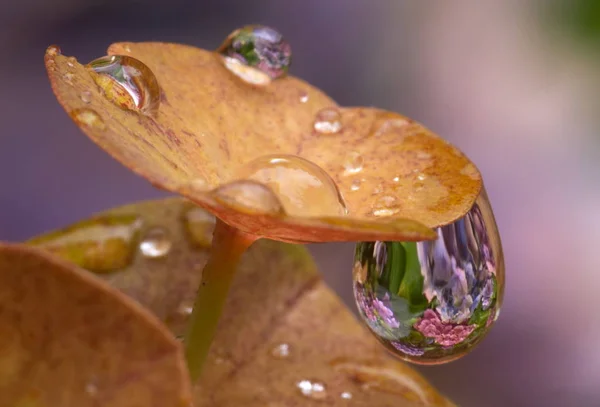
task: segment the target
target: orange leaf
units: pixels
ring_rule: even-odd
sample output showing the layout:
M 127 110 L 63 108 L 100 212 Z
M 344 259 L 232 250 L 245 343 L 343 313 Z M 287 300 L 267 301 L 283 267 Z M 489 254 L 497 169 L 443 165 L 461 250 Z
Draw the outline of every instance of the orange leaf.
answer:
M 151 84 L 144 90 L 161 103 L 158 110 L 136 112 L 122 92 L 98 78 L 99 74 L 62 55 L 52 46 L 46 54 L 46 64 L 53 89 L 59 101 L 88 136 L 120 162 L 158 187 L 184 195 L 240 230 L 272 239 L 297 242 L 376 240 L 416 241 L 436 238 L 430 228 L 450 223 L 464 215 L 471 207 L 481 188 L 481 175 L 464 155 L 425 128 L 399 115 L 369 108 L 340 108 L 319 90 L 300 80 L 289 76 L 275 80 L 265 86 L 255 86 L 244 82 L 226 68 L 220 55 L 188 46 L 158 43 L 121 43 L 110 46 L 109 54 L 131 56 L 148 66 L 137 76 L 150 78 L 144 83 L 158 83 L 160 94 Z M 228 183 L 242 180 L 242 187 L 225 189 L 230 193 L 225 200 L 221 194 Z M 265 184 L 261 190 L 244 184 L 248 179 Z M 272 203 L 266 209 L 254 193 Z
M 126 296 L 73 265 L 52 257 L 40 250 L 20 245 L 0 244 L 0 376 L 0 406 L 81 406 L 142 407 L 188 406 L 191 400 L 190 388 L 181 347 L 155 317 Z

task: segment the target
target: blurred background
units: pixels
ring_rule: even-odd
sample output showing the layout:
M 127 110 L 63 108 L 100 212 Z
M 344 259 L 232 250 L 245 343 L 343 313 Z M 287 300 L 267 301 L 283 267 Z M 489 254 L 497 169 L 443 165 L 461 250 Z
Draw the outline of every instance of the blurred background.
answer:
M 0 5 L 0 129 L 0 240 L 19 240 L 78 220 L 103 209 L 130 202 L 166 195 L 125 169 L 84 137 L 53 98 L 42 63 L 45 48 L 52 43 L 84 62 L 104 54 L 109 43 L 120 40 L 181 42 L 214 49 L 231 30 L 252 22 L 279 28 L 295 50 L 292 73 L 318 86 L 343 105 L 373 105 L 404 113 L 428 126 L 466 152 L 482 171 L 503 239 L 507 268 L 507 288 L 502 314 L 491 334 L 475 351 L 455 363 L 420 369 L 439 389 L 462 406 L 600 406 L 600 257 L 597 246 L 600 241 L 600 0 L 409 1 L 393 0 L 201 1 L 181 0 L 23 0 Z M 310 246 L 326 278 L 352 307 L 350 274 L 353 252 L 353 244 Z

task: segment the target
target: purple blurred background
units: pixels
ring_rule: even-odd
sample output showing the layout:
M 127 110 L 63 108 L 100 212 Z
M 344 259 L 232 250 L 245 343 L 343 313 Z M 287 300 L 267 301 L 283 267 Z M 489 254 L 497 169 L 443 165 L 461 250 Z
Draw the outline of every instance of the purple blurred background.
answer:
M 499 321 L 482 345 L 466 357 L 452 364 L 419 369 L 439 388 L 462 406 L 600 406 L 600 313 L 596 302 L 600 286 L 600 257 L 595 246 L 600 239 L 600 52 L 548 23 L 546 8 L 550 2 L 527 0 L 486 1 L 316 0 L 289 1 L 81 0 L 24 0 L 0 5 L 0 88 L 4 94 L 0 101 L 0 240 L 18 240 L 68 224 L 112 206 L 165 195 L 122 167 L 83 136 L 59 106 L 49 88 L 42 61 L 45 48 L 52 43 L 59 44 L 65 53 L 85 62 L 101 55 L 111 42 L 153 40 L 181 42 L 214 49 L 232 29 L 251 23 L 263 23 L 280 29 L 295 49 L 292 73 L 320 87 L 343 105 L 373 105 L 401 112 L 427 125 L 466 152 L 482 171 L 503 239 L 507 268 L 506 301 Z M 326 278 L 351 305 L 352 244 L 311 246 Z

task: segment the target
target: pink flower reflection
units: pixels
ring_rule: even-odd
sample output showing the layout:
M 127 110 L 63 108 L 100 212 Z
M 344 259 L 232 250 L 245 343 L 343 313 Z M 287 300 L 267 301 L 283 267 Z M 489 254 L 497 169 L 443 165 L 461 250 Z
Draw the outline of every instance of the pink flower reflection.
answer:
M 435 342 L 444 347 L 451 347 L 463 341 L 473 332 L 477 325 L 463 325 L 448 323 L 443 323 L 437 313 L 431 309 L 427 309 L 421 319 L 414 324 L 414 328 L 428 338 L 433 338 Z

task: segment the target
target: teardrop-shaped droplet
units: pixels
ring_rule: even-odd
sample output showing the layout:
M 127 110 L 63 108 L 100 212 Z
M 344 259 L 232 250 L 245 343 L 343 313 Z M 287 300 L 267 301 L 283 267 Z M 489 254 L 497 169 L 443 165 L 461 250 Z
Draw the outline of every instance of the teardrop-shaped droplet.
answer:
M 135 249 L 135 242 L 142 224 L 141 220 L 135 215 L 110 215 L 96 218 L 79 223 L 68 228 L 37 237 L 26 243 L 38 246 L 72 262 L 88 270 L 99 273 L 105 273 L 120 270 L 126 267 L 131 263 Z
M 121 108 L 151 115 L 157 114 L 160 102 L 160 90 L 158 82 L 153 72 L 143 62 L 128 56 L 113 55 L 99 58 L 86 65 L 95 73 L 91 76 L 107 98 Z
M 296 385 L 302 395 L 305 397 L 316 400 L 324 400 L 327 396 L 326 387 L 324 383 L 318 381 L 310 380 L 302 380 L 298 382 L 297 381 Z
M 318 112 L 314 122 L 313 126 L 316 132 L 323 134 L 335 134 L 339 132 L 342 128 L 341 115 L 337 108 L 325 108 Z
M 197 246 L 204 248 L 210 247 L 212 243 L 212 238 L 216 222 L 215 216 L 200 207 L 193 207 L 184 213 L 184 225 L 187 233 L 191 241 Z
M 292 58 L 291 46 L 285 41 L 280 33 L 274 29 L 269 27 L 257 25 L 253 25 L 244 27 L 235 31 L 227 37 L 223 44 L 219 47 L 218 51 L 228 60 L 236 60 L 242 65 L 255 69 L 266 75 L 271 79 L 276 79 L 286 74 L 291 64 L 291 56 Z
M 172 242 L 168 231 L 161 227 L 155 227 L 146 231 L 141 239 L 139 247 L 141 252 L 145 257 L 154 258 L 162 257 L 168 254 L 172 246 Z
M 345 203 L 334 180 L 320 167 L 314 163 L 298 156 L 288 155 L 271 155 L 258 158 L 241 167 L 237 176 L 259 182 L 269 187 L 278 197 L 287 213 L 299 216 L 334 216 L 345 215 L 347 212 Z
M 354 294 L 361 316 L 378 339 L 391 351 L 405 360 L 421 364 L 434 364 L 448 362 L 464 355 L 483 338 L 496 318 L 500 308 L 504 287 L 504 263 L 500 240 L 491 208 L 484 190 L 470 211 L 462 218 L 451 224 L 437 228 L 438 240 L 419 242 L 362 242 L 357 245 L 354 274 Z
M 94 110 L 86 108 L 80 108 L 78 109 L 74 109 L 70 114 L 73 119 L 77 124 L 92 128 L 93 129 L 102 131 L 106 129 L 106 125 L 100 116 Z

